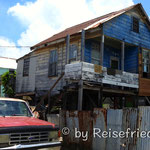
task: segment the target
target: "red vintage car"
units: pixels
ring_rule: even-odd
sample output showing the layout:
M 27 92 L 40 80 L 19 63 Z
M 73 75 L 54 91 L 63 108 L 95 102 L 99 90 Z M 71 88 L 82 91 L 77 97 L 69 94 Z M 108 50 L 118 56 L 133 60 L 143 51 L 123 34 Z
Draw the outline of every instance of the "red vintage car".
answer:
M 33 117 L 33 115 L 28 105 L 25 101 L 19 99 L 1 98 L 0 99 L 0 149 L 33 149 L 38 148 L 53 147 L 58 146 L 61 144 L 58 140 L 58 127 L 54 126 L 56 125 Z

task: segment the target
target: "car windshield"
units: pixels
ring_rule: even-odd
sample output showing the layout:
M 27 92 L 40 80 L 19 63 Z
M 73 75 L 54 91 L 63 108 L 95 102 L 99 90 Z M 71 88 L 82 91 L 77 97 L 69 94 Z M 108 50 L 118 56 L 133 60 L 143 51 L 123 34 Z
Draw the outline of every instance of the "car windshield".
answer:
M 31 117 L 32 115 L 28 107 L 25 102 L 17 101 L 1 100 L 0 101 L 0 116 L 27 116 Z

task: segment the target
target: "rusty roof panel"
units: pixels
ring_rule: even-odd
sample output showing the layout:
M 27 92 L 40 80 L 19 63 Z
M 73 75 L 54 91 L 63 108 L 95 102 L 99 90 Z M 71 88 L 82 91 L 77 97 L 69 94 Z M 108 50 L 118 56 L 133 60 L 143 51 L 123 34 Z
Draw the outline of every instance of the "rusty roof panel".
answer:
M 37 47 L 51 42 L 65 37 L 69 34 L 70 35 L 72 35 L 79 32 L 83 29 L 88 30 L 86 29 L 95 28 L 99 26 L 99 25 L 104 23 L 112 19 L 113 18 L 118 16 L 128 11 L 137 6 L 140 6 L 141 8 L 141 4 L 138 4 L 131 6 L 121 10 L 117 11 L 101 16 L 85 22 L 74 26 L 68 28 L 63 31 L 58 33 L 58 34 L 53 35 L 53 36 L 37 44 L 30 48 L 33 49 Z

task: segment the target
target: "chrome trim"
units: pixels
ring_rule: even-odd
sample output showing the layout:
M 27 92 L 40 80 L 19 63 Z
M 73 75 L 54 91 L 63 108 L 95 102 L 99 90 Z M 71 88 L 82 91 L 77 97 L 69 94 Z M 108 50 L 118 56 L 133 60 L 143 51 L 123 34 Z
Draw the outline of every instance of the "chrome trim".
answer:
M 31 144 L 42 143 L 40 142 L 44 143 L 49 141 L 49 132 L 47 131 L 43 132 L 32 132 L 28 133 L 30 132 L 20 133 L 12 133 L 10 134 L 10 138 L 9 145 L 13 145 L 26 144 Z
M 0 148 L 0 150 L 8 150 L 19 149 L 23 149 L 36 148 L 49 147 L 54 147 L 62 145 L 61 144 L 61 142 L 50 142 L 48 143 L 34 144 L 29 145 L 31 144 L 25 145 L 21 145 L 21 144 L 9 147 L 4 148 Z

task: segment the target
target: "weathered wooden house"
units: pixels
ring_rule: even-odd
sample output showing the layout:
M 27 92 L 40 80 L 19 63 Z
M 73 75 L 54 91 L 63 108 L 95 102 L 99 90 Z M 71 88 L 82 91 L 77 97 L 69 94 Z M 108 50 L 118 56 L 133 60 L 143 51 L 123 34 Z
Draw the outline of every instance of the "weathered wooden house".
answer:
M 114 12 L 108 14 L 71 27 L 33 46 L 30 53 L 18 59 L 16 90 L 16 96 L 32 100 L 29 102 L 35 105 L 41 100 L 40 105 L 45 98 L 46 100 L 45 104 L 49 102 L 50 105 L 58 100 L 64 109 L 75 110 L 75 109 L 82 110 L 90 110 L 95 107 L 102 107 L 103 104 L 109 104 L 109 107 L 121 108 L 123 106 L 137 106 L 139 100 L 144 102 L 145 98 L 149 102 L 150 90 L 150 20 L 140 3 L 127 8 Z

